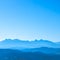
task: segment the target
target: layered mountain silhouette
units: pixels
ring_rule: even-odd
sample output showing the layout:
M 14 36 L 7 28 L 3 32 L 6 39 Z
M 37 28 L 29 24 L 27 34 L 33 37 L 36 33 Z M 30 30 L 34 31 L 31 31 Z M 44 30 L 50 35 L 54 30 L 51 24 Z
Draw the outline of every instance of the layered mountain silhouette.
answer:
M 40 52 L 24 52 L 17 50 L 5 49 L 0 49 L 0 60 L 60 60 L 60 55 L 58 54 L 47 54 Z
M 29 41 L 24 41 L 17 39 L 11 40 L 13 39 L 5 39 L 7 40 L 0 41 L 0 60 L 60 60 L 60 42 L 53 42 L 46 40 L 41 40 L 43 39 L 39 40 Z
M 24 49 L 20 50 L 23 52 L 39 52 L 47 54 L 59 54 L 60 56 L 60 48 L 50 48 L 46 47 L 42 47 L 40 48 L 36 48 Z
M 7 40 L 0 41 L 0 48 L 13 48 L 18 49 L 31 48 L 36 48 L 45 47 L 56 48 L 60 48 L 60 42 L 53 42 L 46 40 L 44 40 L 40 39 L 42 40 L 29 41 L 24 41 L 16 39 L 13 40 L 9 39 L 5 39 Z

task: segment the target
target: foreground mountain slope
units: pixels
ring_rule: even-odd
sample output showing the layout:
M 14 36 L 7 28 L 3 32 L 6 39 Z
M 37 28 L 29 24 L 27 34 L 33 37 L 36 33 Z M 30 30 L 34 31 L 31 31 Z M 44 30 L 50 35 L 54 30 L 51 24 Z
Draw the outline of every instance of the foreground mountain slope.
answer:
M 0 60 L 60 60 L 60 55 L 58 54 L 46 54 L 39 52 L 22 52 L 18 50 L 5 49 L 0 49 Z

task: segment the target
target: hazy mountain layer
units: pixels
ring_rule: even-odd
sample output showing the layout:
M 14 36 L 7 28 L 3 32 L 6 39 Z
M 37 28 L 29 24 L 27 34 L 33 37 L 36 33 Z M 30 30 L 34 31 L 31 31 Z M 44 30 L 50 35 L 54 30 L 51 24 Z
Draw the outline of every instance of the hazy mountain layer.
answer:
M 56 48 L 60 48 L 60 42 L 53 42 L 46 40 L 41 40 L 29 41 L 24 41 L 16 39 L 15 40 L 7 39 L 3 41 L 0 41 L 0 48 L 11 48 L 18 49 L 31 48 L 36 48 L 45 47 Z

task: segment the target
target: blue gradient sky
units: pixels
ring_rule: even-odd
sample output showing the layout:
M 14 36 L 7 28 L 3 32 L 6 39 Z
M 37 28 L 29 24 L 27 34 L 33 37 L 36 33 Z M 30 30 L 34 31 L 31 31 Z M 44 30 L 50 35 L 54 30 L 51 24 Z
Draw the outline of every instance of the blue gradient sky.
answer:
M 60 1 L 58 0 L 0 0 L 0 40 L 2 40 L 6 38 L 17 39 L 28 40 L 41 39 L 45 39 L 53 41 L 60 41 Z

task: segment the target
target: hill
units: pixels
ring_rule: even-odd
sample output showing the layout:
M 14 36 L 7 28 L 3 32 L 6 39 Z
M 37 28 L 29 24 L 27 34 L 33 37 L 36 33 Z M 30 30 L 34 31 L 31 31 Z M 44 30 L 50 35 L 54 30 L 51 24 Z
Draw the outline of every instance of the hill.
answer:
M 60 55 L 58 54 L 46 54 L 39 52 L 22 52 L 18 50 L 6 49 L 0 49 L 0 60 L 60 60 Z

